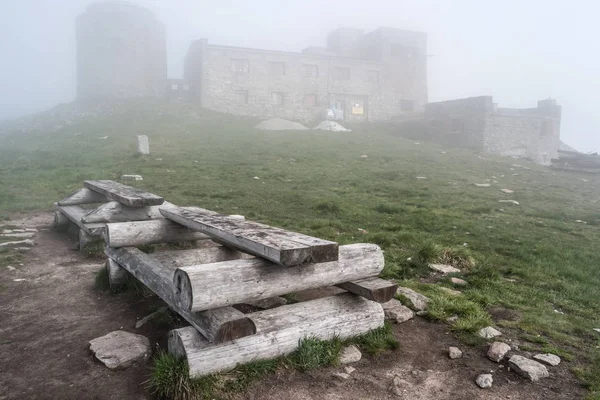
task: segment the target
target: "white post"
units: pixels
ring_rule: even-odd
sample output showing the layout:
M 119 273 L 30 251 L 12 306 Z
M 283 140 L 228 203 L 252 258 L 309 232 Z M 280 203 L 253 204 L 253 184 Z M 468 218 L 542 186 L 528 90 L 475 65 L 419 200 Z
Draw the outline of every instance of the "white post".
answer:
M 138 135 L 137 138 L 137 149 L 138 153 L 146 155 L 150 154 L 148 137 L 145 135 Z

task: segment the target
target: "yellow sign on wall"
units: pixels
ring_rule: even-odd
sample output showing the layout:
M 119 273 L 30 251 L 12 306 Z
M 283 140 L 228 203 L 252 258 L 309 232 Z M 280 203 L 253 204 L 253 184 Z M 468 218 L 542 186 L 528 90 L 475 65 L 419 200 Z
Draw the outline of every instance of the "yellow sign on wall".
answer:
M 361 115 L 365 114 L 364 113 L 364 108 L 361 106 L 356 106 L 352 107 L 352 114 Z

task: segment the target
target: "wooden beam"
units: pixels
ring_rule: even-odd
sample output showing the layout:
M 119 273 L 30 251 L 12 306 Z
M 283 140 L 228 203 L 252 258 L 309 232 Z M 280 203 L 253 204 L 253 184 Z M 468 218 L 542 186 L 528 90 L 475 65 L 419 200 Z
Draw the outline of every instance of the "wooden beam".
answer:
M 208 240 L 208 236 L 166 219 L 154 219 L 156 220 L 129 222 L 107 223 L 106 228 L 105 237 L 107 246 L 115 248 L 122 247 L 135 247 L 148 244 L 167 243 L 173 243 L 185 241 Z
M 164 218 L 160 212 L 158 206 L 136 207 L 128 207 L 116 201 L 112 201 L 102 205 L 82 216 L 82 222 L 87 223 L 105 222 L 103 223 L 114 222 L 140 221 Z
M 253 256 L 225 247 L 207 240 L 206 247 L 200 248 L 181 250 L 169 250 L 152 253 L 152 258 L 166 266 L 174 270 L 181 267 L 185 267 L 202 264 L 214 263 L 215 260 L 224 261 L 253 258 Z
M 83 188 L 74 192 L 62 200 L 58 202 L 58 205 L 64 206 L 75 205 L 88 204 L 101 203 L 109 200 L 103 195 L 97 192 L 91 190 L 87 188 Z
M 219 242 L 287 267 L 294 266 L 309 262 L 318 263 L 338 260 L 338 243 L 324 240 L 292 232 L 253 222 L 233 219 L 220 215 L 216 215 L 206 212 L 197 212 L 180 208 L 160 208 L 160 212 L 167 218 L 195 230 L 204 233 Z
M 347 291 L 363 297 L 369 300 L 381 303 L 385 303 L 392 299 L 396 292 L 398 285 L 394 283 L 375 277 L 366 279 L 338 284 L 336 286 Z
M 120 183 L 109 180 L 97 180 L 95 181 L 84 181 L 84 186 L 89 189 L 102 194 L 108 198 L 116 201 L 130 207 L 140 207 L 156 205 L 160 205 L 164 202 L 164 198 Z
M 322 287 L 377 276 L 384 267 L 383 251 L 375 244 L 353 244 L 340 247 L 339 260 L 325 263 L 303 265 L 284 269 L 266 260 L 260 258 L 235 260 L 216 263 L 196 265 L 177 269 L 174 276 L 178 305 L 183 309 L 197 311 L 263 299 L 308 289 Z
M 121 287 L 126 283 L 128 278 L 128 274 L 127 270 L 122 267 L 116 262 L 110 258 L 107 257 L 107 260 L 105 266 L 109 280 L 109 284 L 111 289 L 117 289 Z
M 211 344 L 193 329 L 189 327 L 172 330 L 169 334 L 168 348 L 170 352 L 176 356 L 186 358 L 190 374 L 193 378 L 231 369 L 238 365 L 258 360 L 270 359 L 291 353 L 297 349 L 301 340 L 310 337 L 327 340 L 337 337 L 343 339 L 366 333 L 384 325 L 384 314 L 382 305 L 351 294 L 343 294 L 300 303 L 291 304 L 250 314 L 257 325 L 257 334 L 221 344 Z
M 254 323 L 249 317 L 229 306 L 201 312 L 192 312 L 180 309 L 176 304 L 173 283 L 173 269 L 159 262 L 152 257 L 136 248 L 130 247 L 115 249 L 106 247 L 105 254 L 125 269 L 156 294 L 178 313 L 211 342 L 218 343 L 254 334 L 256 330 Z M 223 247 L 221 252 L 212 252 L 212 261 L 223 259 L 231 256 L 231 252 Z
M 86 210 L 78 206 L 57 206 L 58 210 L 64 214 L 71 222 L 87 233 L 93 236 L 101 235 L 105 228 L 106 224 L 102 223 L 83 223 L 81 219 L 90 210 Z

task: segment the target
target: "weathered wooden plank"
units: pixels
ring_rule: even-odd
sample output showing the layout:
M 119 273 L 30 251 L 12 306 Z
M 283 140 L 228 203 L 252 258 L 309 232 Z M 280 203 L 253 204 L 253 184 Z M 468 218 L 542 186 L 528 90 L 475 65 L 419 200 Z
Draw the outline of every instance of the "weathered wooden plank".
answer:
M 58 210 L 62 213 L 72 222 L 81 229 L 87 233 L 93 236 L 101 235 L 105 228 L 106 224 L 104 223 L 83 223 L 81 219 L 90 210 L 86 210 L 78 206 L 57 206 Z
M 209 241 L 206 247 L 182 250 L 169 250 L 152 253 L 152 257 L 157 261 L 174 270 L 177 268 L 212 263 L 216 260 L 224 261 L 240 259 L 246 259 L 253 258 L 253 256 L 225 247 L 213 242 Z
M 233 219 L 225 216 L 174 208 L 169 209 L 161 208 L 160 211 L 165 217 L 190 228 L 206 234 L 217 241 L 257 256 L 265 258 L 277 264 L 289 267 L 311 262 L 316 263 L 338 260 L 338 243 L 311 237 L 297 233 L 291 232 L 254 222 Z
M 74 192 L 62 200 L 58 202 L 58 205 L 64 206 L 75 205 L 88 204 L 101 203 L 109 200 L 103 195 L 97 192 L 91 190 L 87 188 L 83 188 Z
M 192 312 L 179 308 L 176 303 L 173 284 L 173 269 L 157 261 L 151 256 L 134 247 L 127 247 L 116 249 L 106 247 L 105 254 L 119 264 L 156 294 L 200 332 L 210 341 L 217 343 L 253 334 L 257 331 L 254 323 L 249 317 L 230 307 L 223 307 L 201 312 Z M 219 247 L 222 251 L 212 251 L 207 257 L 214 261 L 228 258 L 232 256 L 231 250 Z
M 100 206 L 96 209 L 92 210 L 81 218 L 84 223 L 105 222 L 103 223 L 114 222 L 141 221 L 156 219 L 165 219 L 159 211 L 159 206 L 135 207 L 126 206 L 116 201 L 111 201 Z
M 201 233 L 169 220 L 163 219 L 155 219 L 148 221 L 127 222 L 113 223 L 108 223 L 106 227 L 105 237 L 107 246 L 116 248 L 129 246 L 134 247 L 150 244 L 165 243 L 173 243 L 185 241 L 208 240 L 209 237 Z
M 396 292 L 398 285 L 389 281 L 375 277 L 371 278 L 343 283 L 335 285 L 338 287 L 352 293 L 363 297 L 369 300 L 380 303 L 384 303 L 392 299 Z
M 161 205 L 164 201 L 163 197 L 150 193 L 116 182 L 109 180 L 98 180 L 94 181 L 84 181 L 84 186 L 92 190 L 102 194 L 108 198 L 116 201 L 130 207 L 140 207 L 156 205 Z
M 326 341 L 336 336 L 342 339 L 366 333 L 384 325 L 384 314 L 382 305 L 351 294 L 343 294 L 305 302 L 288 305 L 251 314 L 257 328 L 257 334 L 220 344 L 211 344 L 193 329 L 189 327 L 172 330 L 169 334 L 168 348 L 171 353 L 177 356 L 186 358 L 191 378 L 228 370 L 239 364 L 274 358 L 291 353 L 297 349 L 301 340 L 307 337 L 315 337 Z
M 275 264 L 261 258 L 243 259 L 178 268 L 175 273 L 175 287 L 178 298 L 178 304 L 182 309 L 197 311 L 263 299 L 307 289 L 333 285 L 350 281 L 376 276 L 380 273 L 384 265 L 383 252 L 376 244 L 353 244 L 340 247 L 339 260 L 325 263 L 303 265 L 284 269 Z

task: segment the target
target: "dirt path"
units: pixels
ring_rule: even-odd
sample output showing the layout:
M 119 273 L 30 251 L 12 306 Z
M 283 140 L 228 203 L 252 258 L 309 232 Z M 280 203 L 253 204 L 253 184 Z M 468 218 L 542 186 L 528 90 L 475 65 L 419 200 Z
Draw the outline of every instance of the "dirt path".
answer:
M 103 263 L 102 259 L 92 260 L 71 249 L 73 244 L 67 237 L 45 229 L 50 225 L 51 215 L 46 213 L 26 216 L 23 225 L 38 227 L 37 245 L 26 255 L 22 265 L 15 271 L 0 267 L 0 399 L 144 399 L 153 397 L 142 386 L 150 372 L 150 364 L 132 367 L 122 371 L 110 371 L 94 359 L 87 347 L 88 341 L 117 329 L 144 334 L 155 344 L 158 339 L 163 346 L 167 331 L 150 325 L 135 330 L 135 322 L 146 315 L 156 302 L 133 295 L 114 295 L 94 290 L 94 276 Z M 457 341 L 444 325 L 431 323 L 418 318 L 395 327 L 394 331 L 401 344 L 401 348 L 377 358 L 366 357 L 354 365 L 356 369 L 348 380 L 341 381 L 330 374 L 343 368 L 331 368 L 311 373 L 284 371 L 254 385 L 247 393 L 238 395 L 239 399 L 328 399 L 409 399 L 413 400 L 452 399 L 581 399 L 586 393 L 569 371 L 569 362 L 563 362 L 559 367 L 551 368 L 551 377 L 535 384 L 523 380 L 502 366 L 486 359 L 484 348 L 468 348 Z M 479 389 L 474 382 L 477 374 L 492 372 L 494 376 L 494 386 L 487 390 Z M 447 356 L 447 347 L 457 344 L 464 352 L 464 358 L 451 361 Z M 13 279 L 26 279 L 17 283 Z M 394 376 L 398 385 L 394 386 Z

